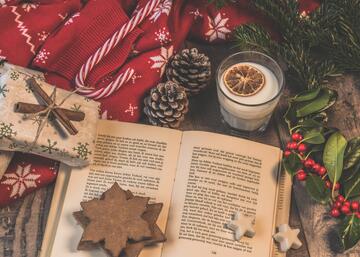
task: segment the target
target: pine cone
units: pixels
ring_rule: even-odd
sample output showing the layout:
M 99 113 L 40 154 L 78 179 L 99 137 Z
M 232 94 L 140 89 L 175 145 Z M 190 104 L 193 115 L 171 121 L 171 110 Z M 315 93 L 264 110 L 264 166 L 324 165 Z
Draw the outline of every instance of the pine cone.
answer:
M 184 88 L 180 86 L 176 83 L 171 81 L 164 83 L 160 83 L 155 87 L 151 89 L 149 96 L 144 99 L 144 112 L 148 118 L 149 122 L 153 125 L 165 127 L 175 128 L 179 127 L 180 123 L 184 120 L 184 115 L 188 112 L 188 108 L 189 102 Z
M 200 54 L 196 48 L 190 49 L 184 49 L 178 54 L 172 57 L 169 62 L 166 73 L 168 79 L 177 83 L 185 88 L 186 92 L 189 96 L 197 94 L 203 89 L 207 86 L 211 78 L 211 64 L 209 59 L 205 54 Z

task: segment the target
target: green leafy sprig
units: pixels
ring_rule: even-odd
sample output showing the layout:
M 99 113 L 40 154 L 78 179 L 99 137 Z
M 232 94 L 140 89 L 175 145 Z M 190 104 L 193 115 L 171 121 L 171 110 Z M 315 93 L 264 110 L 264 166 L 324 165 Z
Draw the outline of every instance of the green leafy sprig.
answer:
M 253 8 L 265 15 L 279 32 L 282 38 L 275 41 L 268 31 L 258 24 L 248 24 L 238 27 L 235 32 L 235 42 L 240 50 L 256 50 L 266 53 L 285 65 L 287 84 L 303 92 L 289 100 L 289 107 L 284 117 L 289 129 L 290 134 L 296 133 L 302 140 L 295 142 L 295 148 L 302 146 L 303 151 L 286 150 L 283 163 L 285 168 L 292 176 L 296 176 L 300 180 L 306 180 L 306 190 L 312 198 L 320 203 L 330 205 L 332 216 L 340 218 L 339 237 L 344 250 L 351 248 L 360 240 L 360 210 L 354 210 L 347 208 L 334 207 L 335 203 L 339 206 L 338 200 L 350 203 L 360 199 L 360 137 L 348 140 L 335 128 L 327 127 L 327 110 L 334 105 L 337 99 L 337 93 L 327 87 L 328 81 L 331 77 L 338 76 L 350 71 L 360 71 L 360 0 L 321 0 L 321 6 L 311 13 L 299 13 L 299 4 L 297 0 L 252 0 L 251 4 Z M 322 168 L 321 172 L 316 172 L 312 165 L 310 160 L 317 164 L 317 169 Z

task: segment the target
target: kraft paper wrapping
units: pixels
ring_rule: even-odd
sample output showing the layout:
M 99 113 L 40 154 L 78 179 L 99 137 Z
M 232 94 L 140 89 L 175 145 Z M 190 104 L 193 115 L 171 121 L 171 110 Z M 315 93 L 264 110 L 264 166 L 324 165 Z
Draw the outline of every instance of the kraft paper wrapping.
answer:
M 30 71 L 26 69 L 8 64 L 4 64 L 0 69 L 0 150 L 11 151 L 29 152 L 31 148 L 31 153 L 59 161 L 73 167 L 85 166 L 90 164 L 94 152 L 96 132 L 97 128 L 99 103 L 84 97 L 77 94 L 72 94 L 60 107 L 76 111 L 81 111 L 85 113 L 85 119 L 80 122 L 73 122 L 79 133 L 73 136 L 68 133 L 56 119 L 50 117 L 49 121 L 41 132 L 40 136 L 36 142 L 35 140 L 40 122 L 39 117 L 26 118 L 24 114 L 14 112 L 14 107 L 16 103 L 21 102 L 36 104 L 44 104 L 27 85 L 26 80 L 33 77 L 45 92 L 50 96 L 54 91 L 54 86 L 45 82 L 41 73 Z M 55 102 L 60 103 L 71 93 L 61 89 L 57 89 Z M 31 146 L 35 143 L 34 147 Z

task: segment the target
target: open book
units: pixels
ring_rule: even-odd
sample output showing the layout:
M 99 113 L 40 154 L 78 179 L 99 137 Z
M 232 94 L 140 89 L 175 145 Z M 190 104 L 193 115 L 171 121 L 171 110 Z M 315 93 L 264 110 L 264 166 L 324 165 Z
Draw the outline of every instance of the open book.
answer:
M 116 181 L 124 189 L 130 189 L 135 195 L 148 196 L 155 202 L 162 202 L 164 206 L 158 221 L 159 227 L 166 232 L 167 242 L 145 249 L 140 257 L 231 257 L 235 256 L 252 257 L 283 256 L 277 250 L 272 238 L 277 225 L 288 222 L 291 190 L 289 177 L 281 171 L 280 164 L 282 151 L 278 148 L 233 137 L 204 132 L 191 131 L 187 132 L 136 124 L 100 120 L 93 163 L 90 167 L 69 171 L 64 166 L 58 177 L 40 257 L 102 257 L 107 255 L 102 251 L 77 251 L 77 246 L 83 231 L 72 216 L 73 212 L 80 210 L 80 202 L 98 197 Z M 239 241 L 234 241 L 233 232 L 225 228 L 225 224 L 230 220 L 236 210 L 256 217 L 255 224 L 256 235 L 252 239 L 244 237 Z

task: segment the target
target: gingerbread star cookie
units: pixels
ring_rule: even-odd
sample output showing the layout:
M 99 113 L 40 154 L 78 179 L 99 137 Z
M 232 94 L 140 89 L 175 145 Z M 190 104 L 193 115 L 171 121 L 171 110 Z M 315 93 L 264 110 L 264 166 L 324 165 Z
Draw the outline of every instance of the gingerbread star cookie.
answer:
M 111 256 L 117 257 L 123 252 L 127 257 L 137 257 L 145 246 L 156 243 L 167 241 L 164 235 L 156 224 L 157 220 L 162 208 L 163 204 L 148 204 L 148 198 L 134 196 L 130 191 L 123 191 L 116 183 L 114 186 L 104 193 L 100 200 L 92 200 L 81 204 L 83 211 L 76 212 L 73 214 L 75 218 L 84 229 L 84 233 L 78 247 L 79 250 L 89 250 L 100 247 L 104 248 Z M 101 210 L 99 212 L 95 211 L 95 206 Z M 115 211 L 111 216 L 110 210 Z M 116 207 L 112 207 L 108 205 L 117 205 Z M 108 210 L 104 210 L 105 207 L 109 208 Z M 96 235 L 90 234 L 96 232 Z M 100 202 L 105 200 L 106 203 Z M 123 209 L 118 206 L 122 205 Z M 100 219 L 99 216 L 104 215 Z M 126 210 L 124 208 L 130 208 Z

